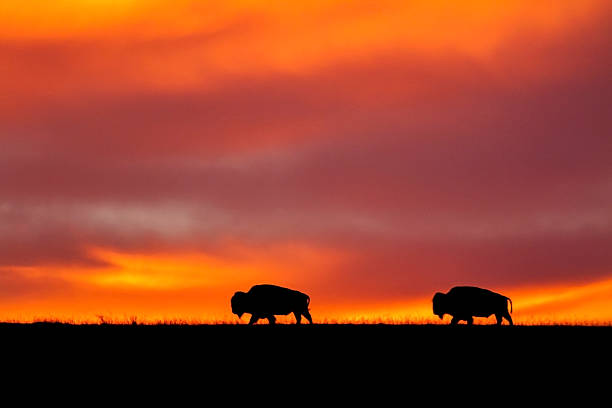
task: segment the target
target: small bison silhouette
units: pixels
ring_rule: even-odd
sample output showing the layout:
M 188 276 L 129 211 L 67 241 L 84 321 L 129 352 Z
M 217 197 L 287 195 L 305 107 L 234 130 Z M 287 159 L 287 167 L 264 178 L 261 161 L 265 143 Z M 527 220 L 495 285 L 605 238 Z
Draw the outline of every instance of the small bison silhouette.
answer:
M 312 319 L 308 308 L 310 301 L 309 296 L 301 292 L 273 285 L 264 284 L 254 286 L 247 292 L 236 292 L 231 299 L 232 313 L 237 314 L 239 318 L 245 313 L 252 314 L 248 325 L 252 325 L 262 318 L 268 319 L 269 324 L 275 324 L 276 320 L 275 315 L 286 315 L 293 313 L 296 319 L 297 324 L 301 324 L 301 317 L 304 316 L 312 325 Z
M 510 298 L 488 290 L 476 287 L 464 286 L 454 287 L 446 294 L 438 292 L 433 296 L 433 313 L 442 319 L 445 314 L 453 316 L 450 324 L 456 324 L 461 320 L 465 320 L 469 325 L 473 324 L 473 317 L 488 317 L 494 314 L 497 320 L 497 325 L 501 325 L 503 317 L 513 326 L 513 322 L 508 309 L 508 302 L 510 302 L 510 311 L 512 311 L 512 302 Z

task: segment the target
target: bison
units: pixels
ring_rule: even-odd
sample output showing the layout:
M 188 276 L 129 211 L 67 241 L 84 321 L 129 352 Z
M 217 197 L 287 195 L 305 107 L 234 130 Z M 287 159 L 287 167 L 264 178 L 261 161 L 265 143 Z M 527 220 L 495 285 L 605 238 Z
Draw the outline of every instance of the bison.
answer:
M 309 310 L 310 299 L 308 295 L 297 291 L 282 287 L 266 284 L 253 286 L 248 292 L 236 292 L 231 299 L 232 313 L 237 314 L 239 318 L 245 313 L 252 314 L 248 325 L 252 325 L 262 318 L 268 319 L 269 324 L 275 324 L 276 320 L 275 315 L 286 315 L 293 313 L 296 319 L 296 324 L 300 324 L 303 315 L 312 325 L 312 320 Z
M 488 317 L 494 314 L 497 320 L 497 325 L 501 325 L 503 317 L 513 326 L 513 322 L 508 309 L 508 302 L 510 302 L 510 311 L 512 311 L 512 302 L 510 298 L 488 290 L 476 287 L 464 286 L 453 287 L 447 294 L 437 292 L 433 298 L 433 313 L 442 319 L 445 314 L 452 315 L 451 325 L 457 324 L 461 320 L 465 320 L 469 325 L 473 324 L 473 317 Z

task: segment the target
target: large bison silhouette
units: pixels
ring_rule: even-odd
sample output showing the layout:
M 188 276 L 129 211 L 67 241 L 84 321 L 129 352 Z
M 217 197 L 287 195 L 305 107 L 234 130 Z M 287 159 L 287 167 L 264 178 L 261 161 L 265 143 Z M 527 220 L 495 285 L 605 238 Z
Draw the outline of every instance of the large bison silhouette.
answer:
M 512 303 L 511 299 L 503 295 L 482 288 L 467 286 L 454 287 L 446 294 L 438 292 L 433 296 L 433 313 L 442 319 L 446 313 L 452 316 L 451 324 L 456 324 L 461 320 L 465 320 L 469 325 L 473 324 L 473 317 L 488 317 L 495 314 L 497 321 L 497 325 L 501 325 L 503 317 L 513 326 L 513 322 L 508 309 L 508 302 L 510 302 L 510 311 L 512 311 Z
M 282 287 L 266 284 L 253 286 L 248 292 L 236 292 L 231 299 L 232 313 L 237 314 L 239 318 L 245 313 L 252 314 L 248 325 L 252 325 L 260 319 L 267 318 L 270 324 L 275 324 L 276 320 L 275 315 L 286 315 L 293 313 L 296 319 L 296 323 L 300 324 L 303 315 L 312 325 L 312 318 L 309 312 L 309 306 L 310 300 L 309 296 L 301 292 Z

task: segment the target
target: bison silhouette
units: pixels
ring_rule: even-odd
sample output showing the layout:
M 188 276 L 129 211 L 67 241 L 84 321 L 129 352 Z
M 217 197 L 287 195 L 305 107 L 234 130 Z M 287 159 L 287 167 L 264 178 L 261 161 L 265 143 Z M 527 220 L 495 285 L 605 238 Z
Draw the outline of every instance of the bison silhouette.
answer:
M 282 287 L 266 284 L 253 286 L 248 292 L 236 292 L 231 299 L 232 313 L 236 314 L 240 318 L 245 313 L 252 314 L 248 325 L 253 325 L 260 319 L 267 318 L 270 324 L 275 324 L 276 320 L 275 315 L 286 315 L 293 313 L 296 319 L 296 324 L 300 324 L 303 315 L 312 325 L 312 318 L 309 312 L 309 306 L 310 300 L 309 296 L 301 292 Z
M 457 324 L 461 320 L 465 320 L 469 325 L 473 324 L 473 317 L 488 317 L 494 314 L 497 320 L 497 325 L 501 325 L 503 317 L 513 326 L 513 322 L 508 309 L 508 302 L 510 302 L 510 311 L 512 311 L 512 302 L 510 298 L 486 289 L 468 286 L 453 287 L 447 294 L 437 292 L 433 298 L 433 313 L 442 319 L 445 314 L 452 315 L 451 325 Z

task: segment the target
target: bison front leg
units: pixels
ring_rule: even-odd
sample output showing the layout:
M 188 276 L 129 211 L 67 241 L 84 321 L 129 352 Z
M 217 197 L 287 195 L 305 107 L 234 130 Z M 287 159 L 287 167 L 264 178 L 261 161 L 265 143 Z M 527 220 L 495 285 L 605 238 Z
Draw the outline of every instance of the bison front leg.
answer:
M 270 325 L 274 325 L 276 323 L 276 319 L 274 315 L 268 315 L 267 318 L 268 320 Z
M 470 316 L 466 318 L 467 324 L 469 325 L 473 325 L 473 322 L 474 320 L 472 316 Z
M 459 318 L 454 316 L 453 316 L 451 321 L 450 324 L 451 325 L 457 325 L 459 321 Z

